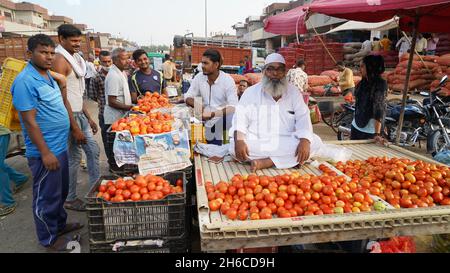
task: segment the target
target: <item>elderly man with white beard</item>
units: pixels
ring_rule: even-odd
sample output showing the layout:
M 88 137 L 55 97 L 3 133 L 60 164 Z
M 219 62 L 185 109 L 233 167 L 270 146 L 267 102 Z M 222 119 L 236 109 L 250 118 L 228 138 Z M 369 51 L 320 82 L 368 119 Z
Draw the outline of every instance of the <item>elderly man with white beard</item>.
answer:
M 267 56 L 262 82 L 246 90 L 237 106 L 230 134 L 230 152 L 239 162 L 249 162 L 253 171 L 274 167 L 281 169 L 291 168 L 302 164 L 309 159 L 311 151 L 311 144 L 314 138 L 313 130 L 309 110 L 297 88 L 288 83 L 286 76 L 286 63 L 284 57 L 277 53 Z

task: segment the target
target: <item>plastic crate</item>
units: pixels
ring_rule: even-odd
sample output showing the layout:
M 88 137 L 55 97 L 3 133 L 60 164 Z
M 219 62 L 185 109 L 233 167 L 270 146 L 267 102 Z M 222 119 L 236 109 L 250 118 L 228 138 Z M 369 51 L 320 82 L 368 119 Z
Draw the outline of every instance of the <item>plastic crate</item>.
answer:
M 136 240 L 154 238 L 161 238 L 165 239 L 178 238 L 185 235 L 186 229 L 186 221 L 185 217 L 186 203 L 186 180 L 184 172 L 175 172 L 162 176 L 174 186 L 179 178 L 183 180 L 183 193 L 172 194 L 167 196 L 162 200 L 134 202 L 112 203 L 96 197 L 98 188 L 102 181 L 116 179 L 116 177 L 103 177 L 94 185 L 86 196 L 87 201 L 86 205 L 88 216 L 88 222 L 90 238 L 90 242 L 94 244 L 98 243 L 102 244 L 122 240 Z
M 17 112 L 13 107 L 11 89 L 13 83 L 18 74 L 24 69 L 27 63 L 23 61 L 11 58 L 6 58 L 3 64 L 2 70 L 2 76 L 0 82 L 0 125 L 10 129 L 14 131 L 20 131 L 21 127 Z
M 94 243 L 90 244 L 90 252 L 93 253 L 159 253 L 188 253 L 190 250 L 188 237 L 184 235 L 184 237 L 177 239 L 159 240 L 160 245 L 155 244 L 158 239 L 150 241 L 144 241 L 146 240 L 138 241 L 118 241 L 110 243 Z

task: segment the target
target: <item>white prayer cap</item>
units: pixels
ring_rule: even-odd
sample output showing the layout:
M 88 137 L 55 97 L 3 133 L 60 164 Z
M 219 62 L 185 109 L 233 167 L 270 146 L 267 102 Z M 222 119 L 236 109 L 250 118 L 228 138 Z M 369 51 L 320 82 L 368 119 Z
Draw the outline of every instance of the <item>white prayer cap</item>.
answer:
M 286 62 L 283 56 L 277 53 L 273 53 L 273 54 L 268 55 L 266 59 L 265 64 L 266 66 L 272 63 L 279 63 L 286 64 Z

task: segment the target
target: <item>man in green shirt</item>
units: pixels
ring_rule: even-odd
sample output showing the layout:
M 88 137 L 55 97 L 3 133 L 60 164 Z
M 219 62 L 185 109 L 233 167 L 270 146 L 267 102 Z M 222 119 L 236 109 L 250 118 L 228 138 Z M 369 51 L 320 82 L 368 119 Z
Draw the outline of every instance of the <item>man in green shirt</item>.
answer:
M 15 185 L 15 192 L 18 192 L 25 184 L 28 180 L 27 176 L 23 174 L 18 172 L 6 164 L 5 160 L 8 149 L 10 138 L 11 131 L 8 129 L 0 125 L 0 217 L 7 215 L 14 212 L 16 205 L 10 186 L 10 181 L 13 181 Z

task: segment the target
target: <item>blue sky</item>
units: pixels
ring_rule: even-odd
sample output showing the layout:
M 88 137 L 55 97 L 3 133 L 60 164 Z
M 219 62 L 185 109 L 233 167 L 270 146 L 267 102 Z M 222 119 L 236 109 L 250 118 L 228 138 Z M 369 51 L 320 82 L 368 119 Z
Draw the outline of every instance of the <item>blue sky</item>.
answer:
M 39 4 L 55 14 L 69 16 L 77 23 L 84 23 L 97 31 L 110 33 L 117 36 L 120 32 L 122 37 L 135 41 L 142 45 L 151 44 L 171 44 L 175 34 L 186 34 L 186 30 L 190 30 L 197 36 L 204 36 L 204 0 L 28 0 L 28 2 Z M 274 2 L 288 2 L 288 0 L 282 1 L 258 0 L 208 0 L 208 32 L 217 32 L 221 31 L 235 34 L 231 26 L 240 21 L 244 21 L 248 15 L 260 15 L 264 7 Z

